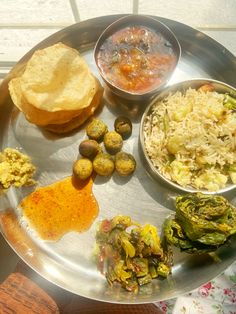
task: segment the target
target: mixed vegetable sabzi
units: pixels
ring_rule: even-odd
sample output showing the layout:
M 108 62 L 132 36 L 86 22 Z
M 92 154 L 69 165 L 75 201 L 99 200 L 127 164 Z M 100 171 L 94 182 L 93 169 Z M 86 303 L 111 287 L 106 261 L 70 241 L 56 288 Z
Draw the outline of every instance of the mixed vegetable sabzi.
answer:
M 176 197 L 176 211 L 175 218 L 168 218 L 164 224 L 164 233 L 167 243 L 178 247 L 183 251 L 190 253 L 195 253 L 202 254 L 200 253 L 215 251 L 220 246 L 226 242 L 230 236 L 236 233 L 236 210 L 224 197 L 217 195 L 206 195 L 199 193 L 194 193 Z
M 137 223 L 133 222 L 129 216 L 116 216 L 109 220 L 107 218 L 100 223 L 96 235 L 98 267 L 102 273 L 105 273 L 108 282 L 111 284 L 118 281 L 123 287 L 129 291 L 137 292 L 140 286 L 150 282 L 159 276 L 163 277 L 167 277 L 171 270 L 168 261 L 168 255 L 163 251 L 157 231 L 157 230 L 154 226 L 147 224 L 142 227 Z

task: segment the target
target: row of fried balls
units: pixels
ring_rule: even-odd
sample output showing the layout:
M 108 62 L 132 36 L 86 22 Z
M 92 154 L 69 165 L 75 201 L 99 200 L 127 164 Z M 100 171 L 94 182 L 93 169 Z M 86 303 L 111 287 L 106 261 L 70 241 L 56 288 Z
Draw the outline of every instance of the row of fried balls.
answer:
M 76 161 L 73 166 L 73 172 L 74 176 L 81 180 L 84 180 L 91 176 L 93 171 L 100 176 L 111 176 L 115 169 L 120 176 L 127 176 L 133 173 L 136 167 L 136 161 L 132 155 L 121 150 L 123 145 L 123 140 L 127 139 L 132 133 L 132 125 L 130 120 L 125 117 L 118 117 L 114 123 L 114 131 L 109 131 L 107 126 L 101 119 L 93 119 L 91 123 L 89 123 L 86 129 L 86 133 L 89 139 L 83 140 L 79 146 L 79 152 L 82 157 Z M 103 152 L 102 148 L 99 144 L 103 141 L 106 152 Z

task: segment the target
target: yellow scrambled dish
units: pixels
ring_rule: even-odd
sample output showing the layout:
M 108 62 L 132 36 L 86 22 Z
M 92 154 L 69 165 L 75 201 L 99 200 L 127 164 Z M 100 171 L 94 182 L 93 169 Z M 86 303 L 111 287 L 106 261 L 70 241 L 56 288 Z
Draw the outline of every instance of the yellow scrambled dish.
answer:
M 6 148 L 3 152 L 0 152 L 0 189 L 8 189 L 12 185 L 16 187 L 20 187 L 26 185 L 32 185 L 36 183 L 32 178 L 36 170 L 35 166 L 31 163 L 31 159 L 26 155 L 19 152 L 18 150 L 10 148 Z

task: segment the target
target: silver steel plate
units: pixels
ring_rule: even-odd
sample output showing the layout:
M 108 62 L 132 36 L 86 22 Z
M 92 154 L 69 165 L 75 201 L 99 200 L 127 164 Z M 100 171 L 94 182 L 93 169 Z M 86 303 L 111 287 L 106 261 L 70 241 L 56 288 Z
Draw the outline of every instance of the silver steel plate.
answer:
M 133 136 L 125 142 L 124 149 L 130 152 L 135 156 L 137 163 L 137 170 L 131 178 L 120 178 L 114 174 L 109 180 L 97 177 L 93 186 L 93 190 L 99 204 L 100 210 L 98 217 L 89 231 L 81 234 L 72 232 L 67 234 L 58 242 L 45 242 L 40 240 L 33 231 L 28 230 L 25 226 L 17 223 L 19 214 L 17 210 L 17 205 L 24 196 L 31 192 L 31 189 L 10 189 L 5 197 L 0 197 L 0 226 L 2 234 L 19 256 L 37 272 L 50 281 L 73 293 L 93 299 L 110 302 L 127 303 L 144 303 L 173 298 L 192 290 L 216 276 L 226 269 L 236 258 L 236 238 L 232 239 L 231 243 L 217 251 L 218 262 L 214 261 L 209 255 L 191 256 L 175 251 L 172 275 L 166 280 L 155 280 L 150 284 L 141 288 L 139 293 L 135 295 L 127 292 L 118 286 L 109 287 L 104 277 L 99 273 L 93 260 L 93 251 L 96 222 L 104 218 L 108 218 L 118 214 L 125 214 L 142 223 L 150 223 L 156 225 L 160 233 L 162 224 L 167 215 L 173 213 L 174 207 L 174 202 L 177 192 L 161 182 L 154 181 L 147 173 L 144 161 L 140 152 L 138 136 L 141 117 L 145 107 L 145 103 L 122 103 L 113 97 L 107 90 L 104 97 L 104 106 L 99 115 L 112 129 L 115 117 L 120 114 L 129 116 L 133 123 Z M 13 107 L 8 94 L 7 83 L 9 79 L 21 73 L 25 63 L 35 50 L 48 46 L 60 41 L 77 49 L 83 54 L 93 72 L 98 75 L 93 56 L 93 48 L 97 39 L 104 29 L 122 15 L 109 16 L 96 18 L 73 25 L 60 31 L 43 41 L 22 58 L 6 78 L 1 86 L 0 95 L 0 146 L 1 150 L 6 147 L 19 147 L 31 157 L 38 170 L 37 178 L 41 186 L 49 184 L 71 174 L 72 163 L 77 158 L 79 142 L 86 136 L 83 128 L 73 134 L 62 137 L 52 135 L 27 122 L 22 114 L 18 113 Z M 217 42 L 200 32 L 180 23 L 162 18 L 157 18 L 166 24 L 176 35 L 182 48 L 182 55 L 177 68 L 169 84 L 192 78 L 213 78 L 227 83 L 236 87 L 236 61 L 233 55 Z M 236 201 L 235 194 L 231 192 L 224 194 L 234 205 Z

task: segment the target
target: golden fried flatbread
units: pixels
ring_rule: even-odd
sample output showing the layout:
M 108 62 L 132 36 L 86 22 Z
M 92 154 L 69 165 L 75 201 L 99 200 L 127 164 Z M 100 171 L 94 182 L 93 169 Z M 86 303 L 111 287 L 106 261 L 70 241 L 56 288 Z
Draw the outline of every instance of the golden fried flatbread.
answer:
M 91 72 L 84 59 L 80 56 L 78 51 L 60 43 L 54 45 L 44 49 L 36 51 L 26 65 L 24 72 L 20 77 L 14 78 L 9 82 L 9 92 L 14 103 L 25 115 L 26 119 L 30 122 L 42 127 L 50 125 L 57 129 L 56 125 L 63 125 L 72 124 L 71 120 L 80 116 L 80 120 L 86 120 L 92 114 L 92 110 L 85 108 L 92 108 L 91 104 L 96 94 L 100 95 L 101 85 L 97 78 Z
M 59 43 L 44 49 L 36 51 L 28 62 L 25 70 L 20 79 L 20 82 L 22 93 L 27 102 L 39 109 L 53 112 L 63 110 L 76 110 L 85 108 L 89 104 L 90 104 L 96 92 L 96 85 L 95 78 L 91 72 L 86 62 L 80 55 L 78 51 L 61 43 Z
M 9 89 L 13 103 L 17 106 L 16 107 L 25 114 L 26 119 L 30 122 L 41 126 L 49 124 L 60 124 L 65 123 L 69 121 L 74 117 L 78 115 L 83 109 L 75 110 L 64 110 L 53 112 L 42 110 L 35 107 L 26 101 L 22 94 L 20 82 L 20 78 L 15 78 L 10 81 L 9 85 Z
M 103 89 L 101 85 L 99 85 L 99 88 L 92 101 L 89 107 L 82 109 L 81 113 L 70 121 L 64 124 L 58 125 L 60 124 L 50 124 L 46 126 L 42 127 L 45 129 L 55 133 L 60 134 L 67 133 L 79 127 L 91 116 L 92 116 L 101 103 L 101 99 L 103 95 Z

